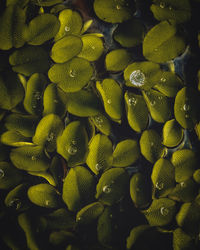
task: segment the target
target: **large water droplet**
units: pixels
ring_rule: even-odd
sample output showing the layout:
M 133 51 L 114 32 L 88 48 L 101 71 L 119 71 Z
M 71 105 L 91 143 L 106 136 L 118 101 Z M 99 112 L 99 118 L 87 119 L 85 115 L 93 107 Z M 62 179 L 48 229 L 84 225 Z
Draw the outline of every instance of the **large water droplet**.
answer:
M 69 72 L 69 76 L 73 78 L 76 76 L 76 71 L 74 70 L 70 70 Z
M 162 182 L 157 182 L 155 186 L 158 190 L 162 190 L 164 187 L 164 183 Z
M 55 136 L 53 132 L 50 132 L 47 138 L 48 143 L 49 142 L 53 141 Z
M 65 26 L 65 31 L 68 32 L 70 31 L 70 27 L 69 26 Z
M 67 150 L 70 155 L 75 155 L 77 152 L 77 147 L 73 145 L 69 146 Z
M 163 216 L 167 216 L 169 212 L 168 208 L 164 207 L 162 207 L 160 208 L 160 212 Z
M 111 192 L 111 188 L 110 187 L 106 185 L 106 186 L 103 187 L 103 192 L 106 193 L 110 193 Z
M 129 78 L 131 83 L 136 86 L 140 86 L 144 85 L 145 80 L 145 76 L 143 72 L 140 71 L 142 70 L 136 70 L 132 72 L 130 76 L 130 78 Z
M 190 110 L 190 106 L 188 104 L 184 104 L 183 107 L 184 112 L 185 111 L 189 111 Z
M 1 169 L 0 170 L 0 179 L 2 179 L 5 175 L 4 171 Z
M 22 204 L 20 199 L 18 198 L 14 198 L 16 199 L 11 200 L 8 205 L 10 207 L 16 210 L 18 210 L 21 206 Z
M 137 104 L 137 99 L 133 97 L 130 97 L 128 100 L 128 104 L 134 106 Z

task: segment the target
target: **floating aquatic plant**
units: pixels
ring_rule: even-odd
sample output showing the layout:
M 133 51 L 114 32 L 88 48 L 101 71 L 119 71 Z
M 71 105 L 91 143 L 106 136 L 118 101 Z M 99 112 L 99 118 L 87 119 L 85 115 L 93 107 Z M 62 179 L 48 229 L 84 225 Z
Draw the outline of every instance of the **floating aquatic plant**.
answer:
M 199 157 L 200 125 L 199 104 L 200 76 L 199 61 L 200 34 L 198 20 L 199 0 L 161 0 L 141 1 L 119 0 L 6 0 L 1 2 L 0 31 L 0 199 L 1 249 L 22 249 L 41 250 L 45 249 L 88 250 L 139 250 L 160 249 L 167 250 L 200 249 L 200 178 Z

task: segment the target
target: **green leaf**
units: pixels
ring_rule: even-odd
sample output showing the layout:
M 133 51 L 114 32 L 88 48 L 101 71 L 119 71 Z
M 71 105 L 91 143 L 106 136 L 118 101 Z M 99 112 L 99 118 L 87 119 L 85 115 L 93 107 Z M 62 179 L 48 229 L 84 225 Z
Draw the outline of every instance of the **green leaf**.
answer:
M 78 167 L 71 168 L 68 173 L 64 181 L 63 188 L 63 199 L 67 206 L 70 211 L 75 211 L 79 210 L 86 205 L 90 203 L 93 199 L 93 197 L 95 189 L 95 180 L 92 174 L 86 168 L 81 166 L 76 166 Z
M 43 73 L 47 71 L 49 67 L 48 55 L 46 51 L 43 48 L 39 47 L 32 46 L 28 46 L 20 49 L 16 50 L 10 55 L 9 60 L 10 63 L 12 67 L 13 71 L 23 74 L 26 76 L 30 76 L 34 73 Z
M 198 162 L 196 154 L 192 150 L 188 149 L 181 149 L 183 150 L 178 150 L 173 153 L 172 156 L 171 161 L 175 168 L 175 176 L 176 182 L 180 182 L 178 183 L 185 181 L 191 177 L 198 166 Z
M 6 0 L 6 6 L 13 5 L 17 5 L 22 8 L 23 8 L 28 4 L 29 0 Z
M 104 206 L 99 202 L 94 202 L 84 207 L 78 212 L 76 216 L 76 220 L 78 223 L 86 225 L 91 223 L 99 217 L 102 213 L 104 209 Z
M 152 117 L 156 122 L 163 123 L 170 119 L 172 114 L 172 105 L 171 100 L 161 93 L 155 90 L 149 89 L 151 90 L 145 91 L 143 91 L 143 95 L 150 113 Z
M 111 167 L 113 161 L 112 152 L 112 143 L 109 138 L 106 135 L 98 134 L 94 136 L 90 142 L 89 147 L 89 152 L 87 156 L 86 162 L 90 169 L 96 174 L 98 174 L 100 170 L 101 171 L 104 171 Z
M 90 28 L 94 21 L 91 19 L 89 20 L 88 20 L 85 22 L 81 31 L 81 34 L 83 34 Z
M 45 217 L 44 217 L 47 223 L 47 228 L 49 228 L 51 230 L 67 230 L 73 228 L 75 225 L 75 219 L 73 215 L 69 211 L 64 208 L 60 208 L 56 210 L 49 214 L 45 215 Z
M 97 16 L 102 20 L 106 22 L 115 23 L 120 23 L 125 21 L 131 18 L 133 9 L 132 11 L 131 9 L 130 6 L 130 1 L 126 1 L 116 0 L 118 1 L 112 0 L 109 1 L 105 0 L 95 0 L 94 3 L 94 10 Z
M 124 23 L 118 25 L 114 32 L 114 38 L 121 46 L 129 48 L 132 47 L 139 45 L 143 40 L 145 28 L 142 22 L 138 19 L 131 19 L 126 22 L 122 22 Z
M 5 8 L 4 12 L 1 14 L 0 21 L 1 24 L 0 29 L 0 38 L 1 36 L 0 43 L 0 49 L 4 50 L 8 50 L 12 48 L 13 47 L 18 48 L 23 46 L 25 42 L 22 35 L 24 26 L 25 24 L 25 11 L 22 9 L 17 5 L 12 4 Z
M 106 55 L 105 62 L 106 69 L 109 71 L 121 71 L 125 69 L 127 67 L 131 60 L 131 56 L 129 52 L 126 51 L 128 50 L 122 49 L 116 49 L 111 51 Z
M 30 0 L 33 1 L 35 5 L 37 5 L 47 7 L 45 6 L 49 7 L 47 6 L 52 6 L 63 2 L 63 0 L 38 0 L 40 1 L 36 0 Z
M 179 227 L 181 227 L 184 231 L 185 232 L 192 236 L 199 234 L 200 218 L 200 207 L 198 203 L 193 202 L 191 203 L 185 203 L 181 206 L 179 211 L 176 216 L 176 220 Z
M 33 138 L 33 143 L 43 146 L 48 150 L 46 151 L 53 152 L 56 148 L 56 141 L 57 137 L 61 135 L 64 129 L 64 125 L 60 117 L 54 114 L 50 114 L 42 118 L 37 126 L 34 137 Z
M 71 34 L 75 35 L 79 35 L 83 26 L 82 19 L 79 13 L 70 9 L 63 9 L 59 14 L 60 28 L 55 38 L 56 41 L 63 37 L 67 35 L 71 35 Z
M 175 208 L 176 203 L 173 201 L 167 198 L 162 198 L 153 200 L 151 205 L 148 209 L 143 211 L 146 218 L 151 226 L 164 226 L 169 224 L 172 220 L 174 216 L 176 211 L 176 206 Z
M 169 197 L 174 200 L 176 200 L 180 202 L 190 202 L 194 200 L 198 192 L 198 188 L 197 183 L 195 183 L 192 179 L 188 179 L 188 180 L 182 182 L 176 185 L 176 187 L 170 192 Z
M 129 166 L 137 161 L 140 155 L 140 150 L 137 141 L 131 139 L 127 139 L 122 141 L 117 144 L 115 149 L 113 153 L 113 161 L 112 165 L 116 167 L 125 167 Z
M 19 114 L 13 113 L 12 113 L 5 118 L 5 124 L 4 122 L 5 127 L 9 130 L 13 130 L 17 131 L 22 135 L 25 137 L 32 137 L 34 134 L 35 129 L 37 125 L 38 121 L 36 116 Z
M 196 183 L 200 184 L 200 169 L 197 169 L 193 174 L 193 179 L 194 179 Z
M 29 174 L 33 176 L 37 176 L 45 179 L 50 185 L 55 186 L 56 186 L 56 185 L 55 181 L 53 177 L 49 172 L 45 171 L 28 171 L 28 175 Z
M 62 63 L 66 62 L 70 60 L 74 57 L 78 55 L 82 49 L 83 43 L 80 37 L 73 35 L 69 35 L 62 38 L 55 43 L 54 44 L 51 51 L 51 58 L 57 63 Z
M 21 212 L 25 210 L 29 207 L 29 205 L 27 197 L 27 193 L 28 185 L 27 183 L 23 183 L 18 185 L 8 193 L 6 197 L 4 202 L 7 207 L 16 210 L 17 212 Z
M 94 35 L 88 34 L 86 34 L 81 37 L 83 45 L 82 49 L 78 56 L 92 62 L 98 60 L 99 58 L 102 54 L 104 50 L 103 42 L 102 39 Z
M 13 164 L 19 169 L 25 170 L 28 171 L 44 171 L 48 169 L 49 167 L 50 161 L 45 154 L 44 155 L 43 148 L 40 146 L 23 146 L 23 147 L 12 149 L 10 154 L 10 158 Z
M 177 28 L 174 22 L 170 20 L 170 22 L 168 21 L 163 21 L 153 27 L 146 35 L 144 39 L 143 46 L 143 54 L 145 58 L 153 62 L 159 63 L 163 63 L 172 59 L 173 59 L 179 55 L 184 52 L 186 45 L 184 39 L 180 36 L 179 36 Z
M 148 206 L 150 201 L 150 197 L 149 195 L 150 193 L 148 189 L 149 187 L 146 183 L 146 179 L 144 175 L 140 173 L 137 173 L 133 175 L 130 181 L 130 195 L 133 202 L 135 206 L 141 209 L 144 208 Z
M 67 111 L 72 114 L 81 117 L 85 117 L 98 115 L 101 110 L 100 108 L 100 104 L 99 100 L 95 94 L 86 90 L 81 90 L 74 93 L 67 93 Z
M 1 135 L 0 139 L 3 144 L 16 147 L 24 146 L 29 145 L 33 145 L 33 144 L 30 140 L 30 138 L 25 137 L 19 133 L 20 132 L 14 130 L 10 130 L 10 131 L 5 132 Z
M 55 188 L 52 186 L 48 184 L 44 183 L 40 184 L 38 184 L 29 188 L 27 193 L 29 198 L 31 202 L 39 206 L 47 208 L 57 208 L 59 205 L 59 197 L 57 192 Z
M 116 120 L 120 120 L 122 115 L 123 99 L 123 93 L 121 88 L 117 82 L 113 79 L 104 79 L 102 83 L 98 82 L 96 84 L 97 89 L 99 92 L 103 101 L 104 107 L 106 112 L 112 119 Z
M 153 4 L 151 6 L 151 11 L 152 11 L 155 18 L 160 21 L 167 20 L 174 20 L 178 23 L 182 23 L 187 21 L 190 20 L 191 14 L 191 9 L 189 0 L 184 0 L 180 2 L 181 1 L 175 0 L 176 1 L 168 0 L 161 1 L 159 0 L 153 0 Z
M 96 187 L 96 198 L 105 204 L 110 206 L 120 201 L 124 196 L 128 189 L 129 176 L 125 170 L 121 168 L 113 168 L 104 172 L 100 178 L 98 183 Z
M 93 74 L 93 68 L 88 61 L 82 58 L 74 58 L 69 61 L 62 64 L 55 64 L 49 69 L 48 73 L 49 79 L 53 82 L 58 84 L 58 85 L 63 91 L 68 92 L 75 92 L 81 90 L 90 80 Z
M 183 128 L 193 128 L 199 119 L 199 115 L 198 108 L 197 108 L 199 104 L 199 95 L 196 90 L 188 87 L 184 87 L 178 92 L 175 99 L 174 110 L 175 117 L 176 119 Z
M 49 237 L 49 241 L 52 245 L 57 247 L 61 245 L 63 246 L 64 245 L 68 245 L 69 247 L 68 243 L 71 242 L 75 242 L 76 239 L 73 233 L 66 231 L 53 231 L 55 232 L 51 232 Z
M 100 132 L 108 136 L 109 134 L 110 136 L 111 130 L 111 124 L 109 119 L 104 115 L 100 113 L 98 115 L 92 116 L 91 115 L 90 119 L 94 124 Z
M 142 134 L 140 140 L 140 147 L 142 155 L 149 161 L 152 163 L 153 163 L 161 157 L 163 156 L 165 149 L 164 151 L 164 147 L 162 144 L 162 140 L 160 136 L 155 130 L 151 129 L 149 130 L 145 130 Z
M 194 243 L 192 237 L 191 237 L 187 234 L 180 228 L 178 228 L 173 231 L 173 248 L 174 250 L 178 250 L 195 249 Z
M 34 222 L 33 221 L 34 219 L 30 213 L 26 212 L 27 213 L 21 213 L 18 217 L 18 221 L 19 225 L 25 233 L 27 243 L 27 247 L 30 249 L 39 250 L 40 248 L 36 239 L 36 235 Z
M 62 134 L 62 135 L 57 138 L 57 152 L 61 155 L 67 160 L 68 164 L 68 166 L 72 167 L 81 164 L 85 162 L 86 155 L 88 148 L 88 137 L 85 128 L 81 123 L 80 121 L 73 121 L 67 125 Z
M 173 119 L 166 122 L 163 127 L 163 145 L 167 146 L 168 147 L 174 147 L 180 144 L 183 138 L 183 130 L 181 126 L 179 125 L 175 119 Z
M 147 107 L 145 102 L 143 96 L 132 93 L 127 91 L 124 96 L 125 101 L 125 105 L 127 117 L 128 122 L 131 128 L 137 132 L 140 132 L 146 128 L 148 124 L 149 119 L 149 115 Z
M 14 72 L 10 71 L 11 72 L 6 72 L 1 75 L 0 78 L 0 90 L 1 88 L 0 95 L 0 108 L 4 109 L 9 110 L 13 109 L 18 104 L 21 102 L 24 96 L 24 91 L 23 87 L 20 82 L 17 76 Z
M 159 64 L 154 63 L 150 62 L 135 62 L 133 63 L 128 65 L 124 72 L 124 78 L 128 87 L 134 87 L 143 89 L 148 90 L 154 86 L 160 77 L 160 68 Z
M 65 115 L 66 111 L 66 94 L 59 88 L 58 88 L 56 84 L 52 83 L 46 87 L 46 88 L 44 92 L 43 99 L 43 105 L 44 107 L 43 112 L 43 116 L 47 115 L 52 113 L 61 117 L 61 118 Z
M 24 37 L 28 44 L 33 45 L 40 45 L 47 41 L 51 39 L 55 36 L 59 29 L 60 25 L 59 21 L 58 21 L 57 17 L 51 14 L 46 13 L 37 16 L 30 21 L 24 32 Z
M 174 167 L 170 161 L 166 159 L 162 158 L 161 158 L 154 164 L 153 169 L 151 176 L 151 178 L 154 188 L 153 193 L 153 197 L 155 198 L 166 197 L 172 190 L 175 186 L 175 171 Z
M 161 76 L 159 80 L 159 82 L 158 80 L 155 86 L 154 84 L 154 88 L 161 92 L 163 94 L 168 97 L 175 97 L 178 91 L 183 87 L 183 83 L 179 77 L 175 74 L 171 72 L 166 71 L 162 71 L 161 73 L 160 71 Z
M 45 75 L 38 73 L 34 73 L 29 79 L 27 83 L 27 85 L 25 93 L 25 97 L 23 103 L 24 103 L 24 107 L 28 113 L 32 114 L 33 115 L 37 115 L 43 112 L 43 96 L 44 90 L 47 84 L 47 80 L 45 76 Z
M 24 177 L 21 171 L 20 171 L 14 167 L 13 166 L 12 164 L 5 162 L 1 161 L 3 162 L 0 162 L 0 189 L 8 189 L 13 188 L 17 185 L 23 181 Z

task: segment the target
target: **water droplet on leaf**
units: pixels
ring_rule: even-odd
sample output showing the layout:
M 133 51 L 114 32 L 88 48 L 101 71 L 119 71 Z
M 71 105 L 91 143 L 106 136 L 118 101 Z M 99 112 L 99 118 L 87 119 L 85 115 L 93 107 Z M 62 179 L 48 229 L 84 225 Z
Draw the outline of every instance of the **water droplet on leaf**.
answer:
M 121 9 L 121 6 L 120 5 L 116 5 L 116 9 L 119 10 Z
M 163 216 L 167 216 L 169 212 L 169 210 L 167 208 L 163 207 L 160 208 L 160 212 Z
M 164 183 L 162 182 L 157 182 L 155 186 L 158 190 L 162 190 L 164 187 Z
M 165 8 L 166 6 L 164 2 L 160 2 L 160 8 Z
M 77 152 L 77 147 L 76 147 L 72 145 L 70 146 L 69 146 L 67 150 L 70 155 L 75 155 Z
M 110 187 L 106 185 L 106 186 L 103 187 L 103 192 L 106 193 L 110 193 L 111 192 L 111 188 Z
M 98 162 L 95 166 L 96 170 L 99 171 L 104 167 L 99 163 Z
M 163 77 L 159 80 L 162 82 L 166 82 L 166 78 Z
M 41 98 L 41 93 L 37 91 L 37 92 L 34 93 L 34 97 L 36 100 L 40 100 Z
M 135 106 L 137 102 L 137 101 L 138 100 L 133 97 L 132 97 L 128 99 L 128 104 L 131 105 Z
M 74 70 L 70 70 L 69 73 L 70 77 L 74 78 L 76 76 L 76 72 Z
M 144 73 L 139 70 L 136 70 L 132 72 L 130 76 L 130 81 L 133 85 L 137 86 L 141 86 L 144 85 L 145 80 L 145 76 Z
M 33 161 L 35 161 L 37 159 L 36 156 L 32 156 L 31 159 Z
M 68 32 L 70 31 L 70 27 L 69 26 L 65 26 L 65 31 Z
M 47 141 L 51 142 L 52 140 L 53 142 L 54 137 L 54 133 L 52 132 L 50 132 L 47 138 Z
M 12 200 L 11 200 L 8 205 L 10 207 L 15 209 L 16 210 L 17 210 L 21 207 L 22 203 L 21 203 L 20 199 L 16 198 Z
M 47 201 L 46 199 L 45 204 L 47 207 L 50 203 L 50 201 L 48 200 Z
M 3 170 L 1 168 L 0 170 L 0 179 L 2 179 L 5 175 Z
M 113 103 L 112 102 L 111 99 L 108 99 L 107 102 L 109 104 Z
M 188 104 L 184 104 L 183 107 L 184 112 L 185 111 L 189 111 L 190 110 L 190 106 Z

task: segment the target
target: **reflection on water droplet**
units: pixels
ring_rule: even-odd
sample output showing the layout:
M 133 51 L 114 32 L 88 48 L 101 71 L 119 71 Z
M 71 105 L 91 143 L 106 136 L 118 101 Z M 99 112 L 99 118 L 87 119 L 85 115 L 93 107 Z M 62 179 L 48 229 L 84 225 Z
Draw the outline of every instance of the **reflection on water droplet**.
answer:
M 40 100 L 41 98 L 41 93 L 38 91 L 34 93 L 34 97 L 36 100 Z
M 166 6 L 164 2 L 160 2 L 160 8 L 165 8 Z
M 163 216 L 167 216 L 169 212 L 168 208 L 162 207 L 160 208 L 160 212 Z
M 155 186 L 158 190 L 162 190 L 164 187 L 164 183 L 162 182 L 157 182 Z
M 119 10 L 121 9 L 121 6 L 120 5 L 116 5 L 116 9 Z
M 53 132 L 50 132 L 47 138 L 48 143 L 49 142 L 53 141 L 53 140 L 55 136 Z
M 188 104 L 184 104 L 183 107 L 184 112 L 185 111 L 189 111 L 190 110 L 190 106 Z
M 108 99 L 107 102 L 109 104 L 113 103 L 112 102 L 111 99 Z
M 70 70 L 69 72 L 69 76 L 73 78 L 77 75 L 76 74 L 75 70 Z
M 101 125 L 103 123 L 103 119 L 99 116 L 97 116 L 94 118 L 97 125 Z
M 33 161 L 35 161 L 37 159 L 36 156 L 32 156 L 31 159 Z
M 134 106 L 137 104 L 137 99 L 133 97 L 132 97 L 128 99 L 128 104 Z
M 180 185 L 181 187 L 185 187 L 185 185 L 186 187 L 185 182 L 181 182 Z
M 103 165 L 99 163 L 98 162 L 95 166 L 96 170 L 99 171 L 103 168 Z
M 153 106 L 156 104 L 155 100 L 151 100 L 153 101 L 150 101 L 150 105 Z
M 75 155 L 77 152 L 77 147 L 72 145 L 70 146 L 69 146 L 67 150 L 70 155 Z
M 162 82 L 166 82 L 166 78 L 163 77 L 159 80 Z
M 0 170 L 0 179 L 2 179 L 5 175 L 3 170 L 1 168 Z
M 12 200 L 11 200 L 8 205 L 10 207 L 16 210 L 17 210 L 21 207 L 22 203 L 21 203 L 20 199 L 16 198 Z
M 106 193 L 110 193 L 111 192 L 111 188 L 110 187 L 106 185 L 106 186 L 103 187 L 103 192 Z
M 130 76 L 130 78 L 129 78 L 131 83 L 136 86 L 140 86 L 144 85 L 145 80 L 145 76 L 143 72 L 140 71 L 142 70 L 136 70 L 132 72 Z
M 49 200 L 46 200 L 45 203 L 46 206 L 49 206 L 50 202 Z
M 70 31 L 70 27 L 69 26 L 65 26 L 65 31 L 68 32 Z

